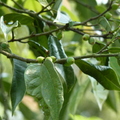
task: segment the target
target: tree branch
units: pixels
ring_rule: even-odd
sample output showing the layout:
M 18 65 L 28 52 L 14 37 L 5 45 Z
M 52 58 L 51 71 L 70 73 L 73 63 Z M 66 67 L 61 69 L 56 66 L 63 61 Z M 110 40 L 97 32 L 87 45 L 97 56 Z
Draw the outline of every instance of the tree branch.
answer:
M 76 26 L 81 25 L 85 25 L 89 22 L 97 19 L 102 16 L 109 11 L 112 7 L 111 6 L 113 2 L 112 0 L 108 8 L 102 13 L 98 15 L 87 20 L 83 22 L 82 22 L 74 25 Z
M 82 35 L 86 34 L 80 31 L 76 28 L 72 28 L 68 26 L 67 28 L 66 25 L 62 25 L 52 22 L 54 21 L 49 21 L 42 18 L 43 17 L 38 16 L 38 13 L 36 13 L 33 11 L 28 10 L 24 9 L 23 10 L 11 7 L 12 6 L 9 6 L 6 4 L 2 2 L 0 2 L 0 5 L 4 6 L 19 13 L 25 13 L 29 15 L 34 18 L 37 18 L 38 20 L 46 22 L 47 24 L 52 25 L 59 27 L 64 27 L 62 28 L 66 27 L 66 30 L 69 30 L 75 32 Z M 86 25 L 87 23 L 88 22 L 89 22 L 98 18 L 105 14 L 105 13 L 111 9 L 112 2 L 111 2 L 107 10 L 97 16 L 91 18 L 83 22 L 75 24 L 74 26 L 82 25 Z M 33 34 L 29 36 L 27 36 L 23 38 L 14 40 L 10 40 L 9 42 L 16 41 L 21 41 L 22 39 L 26 39 L 27 38 L 39 36 L 49 34 L 58 30 L 53 31 L 55 30 L 52 31 L 43 33 L 35 34 Z M 105 38 L 111 33 L 106 33 L 108 34 L 100 35 L 91 35 L 91 37 L 101 37 Z M 59 28 L 58 29 L 59 31 Z
M 108 43 L 99 51 L 96 53 L 98 54 L 102 53 L 109 45 L 113 43 L 117 40 L 120 39 L 120 37 L 116 37 L 116 38 L 112 40 Z
M 17 59 L 28 63 L 32 62 L 30 63 L 37 63 L 37 60 L 33 59 L 30 59 L 24 58 L 14 54 L 11 54 L 3 50 L 0 50 L 0 53 L 4 55 L 9 58 L 12 58 Z
M 16 59 L 29 63 L 37 63 L 39 62 L 35 59 L 32 59 L 24 58 L 14 54 L 9 53 L 3 50 L 0 50 L 0 53 L 4 55 L 9 58 L 13 58 Z M 118 56 L 119 53 L 116 53 L 112 54 L 94 54 L 90 55 L 80 56 L 74 57 L 75 60 L 88 58 L 92 58 L 105 57 L 113 57 Z M 67 59 L 68 58 L 62 58 L 64 59 L 59 59 L 55 61 L 55 63 L 64 64 L 65 64 L 65 63 Z

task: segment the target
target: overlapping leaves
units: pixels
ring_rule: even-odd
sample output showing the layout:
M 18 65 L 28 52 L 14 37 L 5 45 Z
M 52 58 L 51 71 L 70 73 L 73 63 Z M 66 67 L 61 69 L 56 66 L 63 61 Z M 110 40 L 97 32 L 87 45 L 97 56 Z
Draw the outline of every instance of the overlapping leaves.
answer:
M 40 105 L 43 107 L 43 110 L 45 114 L 45 119 L 54 120 L 58 120 L 59 118 L 59 114 L 62 107 L 63 101 L 63 87 L 61 81 L 61 76 L 60 78 L 58 74 L 55 69 L 53 63 L 48 60 L 47 60 L 42 64 L 33 64 L 29 65 L 27 69 L 26 70 L 25 74 L 25 78 L 27 89 L 27 93 L 35 97 L 39 100 Z
M 26 91 L 26 88 L 24 78 L 24 73 L 27 66 L 26 63 L 16 59 L 13 59 L 13 76 L 11 90 L 11 95 L 12 109 L 12 113 L 13 113 L 16 107 L 21 101 Z
M 50 56 L 54 56 L 58 59 L 65 58 L 68 56 L 66 55 L 62 45 L 61 41 L 57 39 L 57 38 L 53 36 L 49 36 L 49 46 Z M 74 86 L 76 79 L 75 81 L 75 77 L 72 66 L 65 66 L 58 64 L 56 66 L 60 74 L 62 74 L 65 79 L 65 81 L 67 84 L 68 90 L 69 90 Z
M 107 66 L 102 66 L 94 65 L 83 60 L 78 60 L 77 59 L 76 64 L 84 73 L 89 75 L 96 79 L 103 87 L 109 90 L 116 90 L 120 91 L 120 85 L 117 77 L 116 74 L 113 69 Z

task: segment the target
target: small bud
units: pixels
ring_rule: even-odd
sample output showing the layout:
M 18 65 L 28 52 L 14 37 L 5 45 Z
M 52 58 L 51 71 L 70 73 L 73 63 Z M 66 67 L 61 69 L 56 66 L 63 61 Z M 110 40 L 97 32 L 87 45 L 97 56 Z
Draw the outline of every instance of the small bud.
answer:
M 88 40 L 89 44 L 94 45 L 95 43 L 95 39 L 92 37 Z
M 37 60 L 40 64 L 41 63 L 44 61 L 44 57 L 40 56 L 38 58 L 37 56 Z
M 66 61 L 65 66 L 69 66 L 74 63 L 75 63 L 75 59 L 72 57 L 68 57 Z
M 45 61 L 46 60 L 50 60 L 49 61 L 53 62 L 53 59 L 50 57 L 46 57 Z
M 82 37 L 83 40 L 86 41 L 90 39 L 90 35 L 88 34 L 84 34 Z
M 51 57 L 53 62 L 57 61 L 56 60 L 56 57 L 54 56 L 49 56 Z

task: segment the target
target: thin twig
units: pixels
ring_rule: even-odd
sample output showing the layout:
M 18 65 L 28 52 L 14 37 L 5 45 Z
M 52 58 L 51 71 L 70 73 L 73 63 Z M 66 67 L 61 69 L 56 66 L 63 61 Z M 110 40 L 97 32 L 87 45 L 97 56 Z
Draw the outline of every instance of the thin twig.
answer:
M 34 37 L 43 36 L 41 35 L 46 35 L 50 34 L 59 30 L 61 30 L 65 28 L 65 26 L 61 26 L 63 27 L 60 27 L 56 29 L 46 32 L 34 34 L 32 34 L 28 36 L 21 38 L 16 39 L 12 39 L 7 42 L 10 42 L 19 41 L 20 42 L 22 40 Z
M 91 21 L 95 20 L 102 16 L 112 8 L 111 6 L 113 2 L 114 1 L 112 1 L 107 9 L 102 13 L 98 15 L 87 20 L 83 22 L 82 22 L 74 25 L 76 26 L 80 25 L 84 25 Z
M 117 40 L 120 39 L 120 37 L 116 37 L 116 38 L 107 43 L 101 50 L 96 53 L 98 54 L 102 53 L 105 49 L 107 49 L 108 46 L 113 43 Z
M 9 6 L 6 4 L 0 1 L 0 5 L 5 6 L 5 7 L 15 11 L 19 13 L 25 13 L 27 14 L 30 13 L 28 14 L 32 13 L 28 10 L 22 9 L 23 10 L 19 9 Z
M 43 7 L 43 9 L 36 14 L 38 15 L 43 12 L 48 12 L 44 9 L 46 9 L 55 2 L 54 0 L 50 2 L 47 6 Z M 50 10 L 49 9 L 49 11 L 50 11 Z
M 93 12 L 97 14 L 99 13 L 91 6 L 80 1 L 81 0 L 77 1 L 79 0 L 73 0 L 85 7 L 89 9 Z
M 92 37 L 100 37 L 107 38 L 107 35 L 108 37 L 111 33 L 112 32 L 100 35 L 89 35 Z M 79 31 L 79 29 L 73 28 L 68 28 L 68 30 L 70 30 L 82 35 L 83 35 L 86 33 Z
M 24 10 L 26 9 L 24 8 L 23 7 L 23 6 L 19 4 L 17 4 L 19 3 L 14 0 L 12 0 L 18 7 Z
M 14 54 L 11 54 L 5 51 L 1 50 L 0 49 L 0 53 L 4 55 L 9 58 L 12 58 L 17 59 L 28 63 L 32 62 L 30 63 L 37 63 L 37 60 L 35 59 L 30 59 L 24 58 Z
M 54 21 L 49 21 L 44 19 L 36 14 L 35 12 L 28 10 L 23 10 L 11 7 L 12 6 L 9 6 L 6 4 L 2 2 L 0 2 L 0 5 L 4 6 L 19 13 L 25 13 L 29 15 L 34 18 L 36 18 L 41 21 L 43 21 L 50 25 L 53 25 L 59 27 L 66 27 L 66 25 L 62 25 L 52 22 Z M 96 19 L 105 14 L 105 13 L 111 9 L 112 2 L 111 1 L 110 5 L 107 10 L 102 13 L 99 15 L 91 18 L 83 22 L 76 24 L 75 25 L 75 26 L 80 25 L 86 25 L 87 23 L 88 22 L 89 22 Z M 50 33 L 48 32 L 44 33 L 40 33 L 35 35 L 28 36 L 14 41 L 21 41 L 22 39 L 31 38 L 29 37 L 39 36 L 47 34 L 50 34 L 52 32 L 54 32 L 54 30 L 52 31 Z M 74 32 L 78 33 L 82 35 L 84 35 L 84 33 L 79 31 L 75 28 L 68 27 L 65 29 L 70 30 Z M 92 35 L 92 37 L 102 37 L 106 38 L 109 34 L 108 32 L 107 34 L 101 35 Z M 11 41 L 12 43 L 12 40 Z

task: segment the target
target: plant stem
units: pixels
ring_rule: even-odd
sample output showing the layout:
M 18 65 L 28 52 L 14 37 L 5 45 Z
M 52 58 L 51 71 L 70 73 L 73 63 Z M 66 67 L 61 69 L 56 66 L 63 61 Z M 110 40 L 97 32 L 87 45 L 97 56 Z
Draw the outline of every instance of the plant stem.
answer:
M 9 58 L 13 58 L 16 59 L 29 63 L 37 63 L 39 62 L 35 59 L 32 59 L 24 58 L 14 54 L 11 54 L 5 51 L 1 50 L 0 49 L 0 53 L 4 55 Z M 118 56 L 118 53 L 113 53 L 115 54 L 112 53 L 110 54 L 94 54 L 90 55 L 80 56 L 74 57 L 75 60 L 88 58 L 92 58 L 105 57 L 113 57 Z M 64 59 L 59 59 L 55 61 L 55 63 L 64 64 L 66 62 L 67 58 L 62 58 Z

